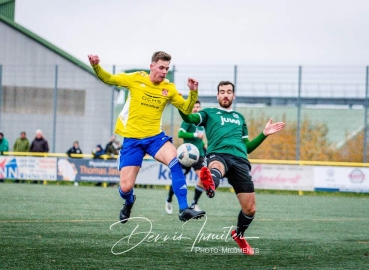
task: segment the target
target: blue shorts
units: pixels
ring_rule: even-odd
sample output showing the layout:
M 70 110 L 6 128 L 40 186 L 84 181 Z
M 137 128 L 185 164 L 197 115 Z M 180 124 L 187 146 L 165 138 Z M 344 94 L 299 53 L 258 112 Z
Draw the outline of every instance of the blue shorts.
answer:
M 139 166 L 141 167 L 144 156 L 148 153 L 153 158 L 163 145 L 168 141 L 172 142 L 172 137 L 167 136 L 164 132 L 162 132 L 155 136 L 142 139 L 128 138 L 124 138 L 121 149 L 119 153 L 117 163 L 118 161 L 118 168 L 120 171 L 122 167 L 131 166 Z

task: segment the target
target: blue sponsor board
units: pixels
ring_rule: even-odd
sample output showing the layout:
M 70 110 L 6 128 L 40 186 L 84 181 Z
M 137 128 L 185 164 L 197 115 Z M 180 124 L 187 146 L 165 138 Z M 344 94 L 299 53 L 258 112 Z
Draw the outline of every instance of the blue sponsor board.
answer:
M 58 158 L 57 167 L 57 179 L 64 181 L 73 181 L 100 182 L 119 182 L 119 172 L 115 160 L 85 159 Z

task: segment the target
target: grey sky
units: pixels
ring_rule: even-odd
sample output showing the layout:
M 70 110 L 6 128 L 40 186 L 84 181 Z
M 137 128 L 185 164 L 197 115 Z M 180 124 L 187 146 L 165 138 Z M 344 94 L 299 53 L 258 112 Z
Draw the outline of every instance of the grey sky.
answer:
M 189 0 L 185 1 L 153 0 L 132 1 L 120 0 L 16 0 L 15 21 L 79 59 L 87 63 L 87 54 L 98 54 L 103 65 L 123 65 L 148 66 L 152 53 L 157 50 L 164 50 L 172 55 L 172 63 L 178 65 L 356 65 L 369 65 L 369 0 L 363 0 L 233 0 L 221 1 Z

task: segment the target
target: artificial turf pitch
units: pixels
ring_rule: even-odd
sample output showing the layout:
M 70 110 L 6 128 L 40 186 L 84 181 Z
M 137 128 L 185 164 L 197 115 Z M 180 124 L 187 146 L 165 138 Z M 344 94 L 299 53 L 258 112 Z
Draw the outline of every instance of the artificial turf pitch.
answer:
M 251 226 L 246 232 L 250 244 L 258 253 L 254 256 L 247 256 L 238 252 L 236 243 L 227 234 L 229 227 L 236 224 L 236 218 L 240 209 L 235 194 L 231 192 L 219 191 L 213 199 L 208 199 L 204 194 L 200 199 L 200 207 L 207 211 L 207 217 L 185 223 L 179 221 L 177 213 L 177 204 L 174 202 L 174 215 L 167 215 L 164 210 L 164 200 L 168 191 L 161 189 L 135 189 L 137 197 L 131 217 L 141 217 L 122 224 L 116 224 L 122 202 L 116 188 L 105 188 L 89 186 L 71 186 L 41 185 L 2 183 L 0 187 L 0 269 L 369 269 L 369 196 L 323 196 L 283 194 L 257 194 L 257 213 Z M 190 202 L 194 193 L 190 189 L 188 197 Z

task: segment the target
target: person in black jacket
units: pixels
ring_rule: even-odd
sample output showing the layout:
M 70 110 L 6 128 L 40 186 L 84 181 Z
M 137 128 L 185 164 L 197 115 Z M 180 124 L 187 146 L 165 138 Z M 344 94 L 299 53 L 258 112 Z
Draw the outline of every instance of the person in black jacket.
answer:
M 105 149 L 105 154 L 109 156 L 110 159 L 114 159 L 116 155 L 118 155 L 121 148 L 120 142 L 117 140 L 116 135 L 113 134 L 110 139 L 108 143 L 106 144 Z
M 31 144 L 30 148 L 30 152 L 41 152 L 45 153 L 49 152 L 49 146 L 47 141 L 44 137 L 41 129 L 38 129 L 37 128 L 35 137 Z M 39 182 L 35 180 L 31 183 L 36 184 Z
M 80 149 L 78 141 L 74 141 L 73 145 L 66 153 L 70 158 L 72 154 L 82 154 L 82 150 Z M 72 157 L 75 158 L 77 157 Z
M 48 142 L 44 137 L 41 129 L 37 129 L 36 132 L 35 138 L 32 142 L 30 148 L 30 152 L 49 152 L 49 147 Z

